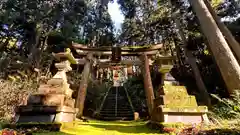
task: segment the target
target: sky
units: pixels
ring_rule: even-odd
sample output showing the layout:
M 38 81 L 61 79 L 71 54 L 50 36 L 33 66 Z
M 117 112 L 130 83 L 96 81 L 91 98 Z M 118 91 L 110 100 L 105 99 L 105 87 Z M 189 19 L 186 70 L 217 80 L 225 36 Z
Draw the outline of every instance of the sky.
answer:
M 112 20 L 114 23 L 116 29 L 120 29 L 121 27 L 121 23 L 123 22 L 124 18 L 124 17 L 119 8 L 119 5 L 118 5 L 116 0 L 114 0 L 114 3 L 108 3 L 108 11 L 111 16 Z

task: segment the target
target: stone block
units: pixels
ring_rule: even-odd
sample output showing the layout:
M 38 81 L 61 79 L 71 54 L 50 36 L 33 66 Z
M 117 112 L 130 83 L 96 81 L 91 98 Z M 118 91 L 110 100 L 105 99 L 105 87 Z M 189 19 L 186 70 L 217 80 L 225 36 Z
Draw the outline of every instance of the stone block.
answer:
M 43 105 L 56 106 L 63 106 L 64 105 L 65 95 L 61 94 L 47 94 L 49 95 L 45 95 L 43 99 Z
M 33 95 L 29 96 L 27 105 L 41 105 L 58 106 L 65 106 L 63 105 L 67 106 L 74 107 L 75 101 L 75 100 L 63 94 L 46 94 L 44 95 L 40 94 L 36 94 L 38 95 Z
M 56 85 L 63 86 L 64 84 L 64 80 L 61 78 L 54 78 L 50 79 L 47 83 L 49 85 Z
M 55 121 L 58 122 L 71 122 L 75 120 L 75 113 L 65 112 L 61 112 L 57 114 L 56 115 Z
M 167 107 L 177 107 L 175 106 L 182 107 L 196 107 L 198 106 L 196 100 L 194 96 L 180 97 L 176 97 L 168 95 L 161 95 L 161 96 L 155 99 L 154 102 L 154 106 L 157 107 L 160 105 L 165 105 Z
M 29 105 L 25 106 L 18 106 L 15 110 L 16 114 L 28 115 L 31 114 L 53 114 L 57 112 L 58 112 L 59 108 L 60 107 L 55 106 L 51 106 L 35 105 Z
M 41 104 L 42 103 L 42 99 L 43 97 L 42 96 L 44 95 L 30 95 L 28 98 L 27 103 L 28 105 L 37 104 Z
M 185 113 L 193 113 L 191 114 L 196 113 L 207 113 L 208 111 L 207 107 L 205 106 L 188 107 L 181 107 L 175 106 L 177 107 L 173 107 L 169 108 L 171 107 L 167 107 L 163 105 L 158 107 L 162 108 L 161 109 L 160 108 L 161 112 L 172 113 L 176 113 L 180 112 Z
M 168 122 L 170 123 L 179 122 L 187 124 L 193 123 L 197 124 L 203 122 L 204 120 L 204 122 L 208 121 L 206 115 L 207 111 L 207 107 L 203 107 L 189 108 L 169 108 L 161 106 L 161 107 L 154 108 L 152 116 L 152 120 L 158 122 Z
M 39 114 L 52 114 L 61 112 L 74 113 L 76 112 L 75 108 L 74 108 L 67 106 L 54 106 L 38 105 L 29 105 L 25 106 L 18 106 L 15 110 L 16 114 L 34 114 L 32 113 Z
M 67 71 L 71 71 L 72 69 L 70 65 L 70 62 L 66 61 L 59 63 L 55 63 L 55 67 L 60 71 L 63 70 Z
M 158 122 L 180 122 L 188 124 L 191 123 L 199 123 L 207 121 L 207 117 L 206 114 L 208 110 L 206 106 L 198 106 L 197 103 L 195 96 L 189 95 L 188 94 L 186 88 L 183 86 L 174 86 L 169 83 L 170 84 L 165 84 L 161 92 L 159 92 L 163 95 L 161 95 L 157 98 L 154 100 L 154 108 L 152 114 L 152 120 Z
M 38 94 L 64 94 L 64 90 L 61 86 L 55 85 L 57 86 L 49 85 L 45 84 L 47 85 L 40 85 L 40 87 L 38 89 Z
M 74 108 L 66 106 L 59 107 L 55 106 L 21 106 L 17 108 L 15 118 L 18 123 L 23 122 L 71 122 L 75 120 L 75 118 L 76 112 Z
M 77 112 L 76 111 L 76 109 L 72 107 L 67 106 L 64 106 L 60 107 L 56 110 L 59 112 L 73 113 Z
M 34 122 L 48 122 L 50 123 L 55 121 L 55 114 L 43 114 L 39 115 L 17 115 L 15 118 L 16 122 L 19 123 Z
M 138 112 L 134 112 L 134 119 L 135 121 L 141 119 L 139 117 L 139 113 Z
M 197 124 L 201 123 L 203 120 L 202 114 L 184 114 L 181 113 L 177 114 L 164 114 L 164 122 L 169 123 L 179 122 L 188 124 L 192 123 Z
M 177 107 L 175 106 L 182 107 L 196 107 L 198 106 L 196 101 L 195 96 L 180 96 L 176 95 L 174 96 L 168 95 L 166 95 L 162 97 L 163 99 L 163 105 L 164 105 L 168 107 Z
M 73 90 L 69 88 L 69 84 L 66 84 L 62 86 L 56 85 L 51 85 L 45 84 L 47 85 L 40 85 L 39 89 L 38 90 L 38 94 L 64 94 L 69 97 L 72 97 Z
M 185 86 L 174 86 L 170 84 L 165 85 L 163 87 L 164 95 L 168 95 L 179 96 L 188 96 L 188 94 Z
M 71 98 L 65 97 L 64 104 L 64 106 L 68 106 L 74 108 L 75 104 L 75 100 Z
M 69 89 L 65 89 L 64 94 L 68 97 L 72 97 L 73 91 L 72 89 L 68 88 Z

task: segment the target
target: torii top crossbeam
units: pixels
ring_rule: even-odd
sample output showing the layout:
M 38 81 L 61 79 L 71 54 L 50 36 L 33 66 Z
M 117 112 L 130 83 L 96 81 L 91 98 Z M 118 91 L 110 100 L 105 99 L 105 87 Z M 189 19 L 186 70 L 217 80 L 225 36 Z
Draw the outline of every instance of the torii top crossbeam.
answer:
M 151 45 L 147 46 L 143 46 L 125 47 L 115 47 L 109 46 L 93 48 L 94 47 L 88 47 L 84 45 L 75 43 L 72 43 L 73 48 L 75 49 L 79 56 L 84 57 L 83 59 L 77 59 L 77 64 L 83 65 L 86 61 L 85 56 L 86 58 L 87 54 L 91 53 L 95 56 L 107 56 L 108 58 L 111 56 L 115 55 L 114 48 L 116 48 L 120 49 L 120 57 L 123 56 L 139 56 L 143 54 L 148 54 L 146 55 L 151 56 L 157 54 L 159 50 L 161 50 L 163 46 L 163 44 Z M 97 62 L 98 65 L 105 66 L 103 65 L 107 66 L 119 64 L 122 65 L 142 65 L 142 61 L 138 60 L 120 60 L 117 62 L 115 62 L 109 59 L 103 59 L 93 58 L 94 61 Z M 158 59 L 163 60 L 172 60 L 176 58 L 173 56 L 158 56 Z
M 138 56 L 144 53 L 148 55 L 153 55 L 157 53 L 158 51 L 158 50 L 162 49 L 163 45 L 162 44 L 159 44 L 155 45 L 143 46 L 125 47 L 119 47 L 117 48 L 121 48 L 121 55 L 124 56 Z M 88 55 L 86 54 L 92 52 L 94 56 L 95 55 L 102 56 L 100 55 L 108 56 L 112 55 L 112 46 L 107 46 L 95 48 L 88 47 L 84 45 L 75 43 L 73 43 L 72 46 L 76 49 L 77 53 L 81 56 L 83 56 Z

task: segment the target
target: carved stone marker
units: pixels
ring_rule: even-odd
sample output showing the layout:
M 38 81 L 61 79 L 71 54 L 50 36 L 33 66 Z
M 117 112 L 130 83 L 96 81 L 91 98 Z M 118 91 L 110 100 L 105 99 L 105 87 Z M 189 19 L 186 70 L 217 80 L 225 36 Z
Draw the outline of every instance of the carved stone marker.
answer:
M 154 100 L 154 108 L 152 116 L 152 121 L 161 122 L 171 122 L 169 123 L 176 122 L 180 122 L 188 124 L 189 123 L 195 123 L 208 122 L 208 119 L 206 114 L 208 110 L 206 106 L 198 106 L 196 101 L 195 96 L 189 95 L 188 94 L 186 89 L 185 86 L 179 86 L 173 85 L 175 81 L 169 74 L 167 76 L 166 73 L 170 72 L 171 66 L 163 66 L 163 69 L 160 69 L 160 70 L 164 76 L 164 85 L 162 89 L 161 88 L 160 96 Z
M 54 75 L 52 79 L 48 80 L 47 84 L 41 84 L 39 88 L 37 93 L 34 94 L 29 96 L 27 101 L 27 105 L 19 106 L 16 109 L 16 122 L 71 122 L 75 120 L 75 116 L 76 110 L 74 107 L 75 102 L 72 98 L 72 92 L 73 92 L 69 87 L 67 80 L 66 72 L 73 70 L 70 66 L 71 63 L 76 63 L 75 59 L 74 58 L 71 53 L 72 52 L 66 52 L 62 53 L 54 54 L 55 58 L 59 59 L 59 63 L 54 64 L 58 70 L 58 72 Z

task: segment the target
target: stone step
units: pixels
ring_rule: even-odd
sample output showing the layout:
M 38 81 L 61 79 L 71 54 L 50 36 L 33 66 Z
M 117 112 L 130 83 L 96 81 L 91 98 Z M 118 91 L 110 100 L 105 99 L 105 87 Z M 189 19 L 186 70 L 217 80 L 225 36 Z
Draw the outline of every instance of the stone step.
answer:
M 124 114 L 129 113 L 127 114 L 132 113 L 133 115 L 133 111 L 132 110 L 122 111 L 123 110 L 119 111 L 118 109 L 117 113 Z M 99 112 L 102 113 L 115 113 L 115 110 L 108 111 L 104 110 L 103 110 Z
M 101 112 L 103 111 L 104 112 L 115 112 L 115 109 L 102 109 Z M 121 109 L 122 110 L 117 109 L 117 111 L 122 112 L 132 112 L 132 110 L 130 109 L 123 109 L 125 110 Z
M 101 114 L 98 116 L 103 117 L 134 117 L 134 115 L 133 114 L 129 115 L 131 114 L 127 115 L 114 114 Z
M 100 120 L 107 120 L 111 121 L 124 120 L 129 121 L 130 120 L 134 120 L 134 117 L 100 117 Z
M 123 87 L 119 87 L 116 91 L 116 87 L 112 87 L 109 92 L 107 96 L 103 105 L 103 107 L 101 111 L 100 110 L 100 115 L 103 120 L 123 120 L 121 119 L 133 120 L 134 118 L 134 114 L 131 107 L 129 102 L 125 91 Z M 115 114 L 115 111 L 117 111 L 117 114 Z M 118 108 L 117 109 L 117 110 L 114 109 Z
M 129 116 L 133 116 L 135 114 L 131 113 L 124 113 L 126 114 L 120 113 L 116 113 L 118 114 L 112 113 L 100 113 L 101 116 L 117 116 L 115 115 L 122 117 Z

